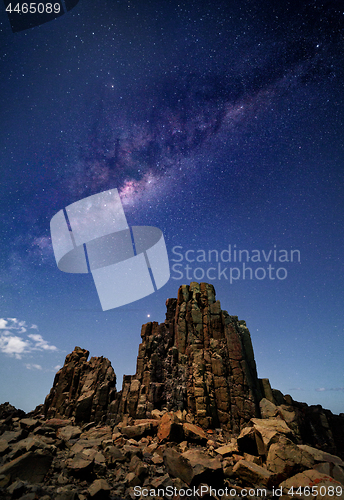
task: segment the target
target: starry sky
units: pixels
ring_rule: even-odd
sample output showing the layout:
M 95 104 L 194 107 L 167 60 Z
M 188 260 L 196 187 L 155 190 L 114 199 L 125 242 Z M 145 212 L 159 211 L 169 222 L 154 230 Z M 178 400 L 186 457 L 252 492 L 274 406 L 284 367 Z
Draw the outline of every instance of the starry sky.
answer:
M 92 356 L 108 356 L 117 375 L 117 390 L 121 389 L 123 374 L 134 374 L 142 323 L 165 320 L 165 300 L 176 296 L 179 285 L 204 280 L 213 284 L 222 308 L 246 321 L 251 334 L 259 376 L 269 378 L 272 386 L 300 401 L 321 405 L 337 413 L 344 412 L 343 328 L 344 126 L 344 6 L 340 1 L 233 1 L 79 0 L 74 9 L 50 22 L 13 34 L 4 6 L 0 14 L 0 139 L 1 143 L 0 308 L 0 402 L 8 401 L 27 412 L 42 403 L 64 358 L 76 345 L 89 350 Z M 165 238 L 172 273 L 169 282 L 156 292 L 136 302 L 103 312 L 90 274 L 66 274 L 57 269 L 50 237 L 50 220 L 59 210 L 85 197 L 117 187 L 129 225 L 148 225 L 160 228 Z

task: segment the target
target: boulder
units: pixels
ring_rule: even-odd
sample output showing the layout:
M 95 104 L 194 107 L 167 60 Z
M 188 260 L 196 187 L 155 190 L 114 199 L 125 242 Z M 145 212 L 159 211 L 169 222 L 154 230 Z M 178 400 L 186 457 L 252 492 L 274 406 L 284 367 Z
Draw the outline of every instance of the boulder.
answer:
M 189 461 L 183 455 L 172 448 L 168 448 L 164 451 L 163 456 L 164 464 L 167 471 L 172 477 L 180 478 L 184 482 L 190 486 L 193 476 L 193 470 L 191 465 Z
M 344 463 L 342 459 L 340 457 L 336 456 L 315 448 L 311 447 L 307 445 L 298 445 L 301 450 L 305 451 L 311 455 L 314 459 L 315 462 L 327 462 L 335 464 L 344 467 Z
M 268 470 L 278 476 L 279 482 L 304 470 L 313 468 L 314 462 L 314 458 L 307 451 L 303 450 L 287 438 L 284 436 L 280 438 L 279 442 L 271 445 L 269 449 L 266 464 Z
M 183 427 L 175 413 L 171 412 L 164 414 L 161 419 L 159 425 L 157 435 L 160 442 L 165 441 L 170 441 L 179 442 L 183 441 L 184 437 Z
M 96 479 L 90 486 L 88 489 L 89 497 L 95 500 L 105 500 L 109 498 L 109 496 L 111 488 L 107 481 L 104 479 Z
M 344 492 L 341 483 L 335 480 L 328 475 L 322 473 L 316 470 L 313 469 L 307 470 L 297 474 L 287 479 L 280 484 L 283 493 L 291 495 L 293 491 L 293 497 L 297 495 L 298 498 L 305 500 L 311 495 L 313 499 L 315 495 L 312 495 L 312 487 L 314 487 L 314 491 L 318 492 L 317 499 L 329 500 L 334 498 L 340 500 L 344 500 Z M 301 494 L 297 494 L 296 492 L 300 487 Z M 328 490 L 330 486 L 332 490 Z
M 219 457 L 213 458 L 210 457 L 205 453 L 197 449 L 192 449 L 183 453 L 182 457 L 188 461 L 192 469 L 192 477 L 189 485 L 196 486 L 203 482 L 206 484 L 213 486 L 220 486 L 222 483 L 224 478 L 222 466 Z
M 202 428 L 196 425 L 186 422 L 184 424 L 183 422 L 183 427 L 184 435 L 186 440 L 191 441 L 197 442 L 201 444 L 205 444 L 207 442 L 208 438 L 206 434 Z
M 233 468 L 233 472 L 243 481 L 245 485 L 256 486 L 263 486 L 267 487 L 270 486 L 272 480 L 273 474 L 269 471 L 262 467 L 252 462 L 242 459 L 237 462 Z
M 40 450 L 33 452 L 27 452 L 11 461 L 0 467 L 0 475 L 10 475 L 12 479 L 16 478 L 33 483 L 41 483 L 43 480 L 51 465 L 53 458 L 51 454 Z

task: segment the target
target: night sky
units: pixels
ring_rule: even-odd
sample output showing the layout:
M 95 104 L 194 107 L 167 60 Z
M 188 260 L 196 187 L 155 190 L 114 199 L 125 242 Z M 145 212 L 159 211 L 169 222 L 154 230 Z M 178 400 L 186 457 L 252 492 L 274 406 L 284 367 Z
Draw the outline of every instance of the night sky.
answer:
M 0 138 L 1 144 L 0 309 L 0 403 L 8 401 L 28 412 L 44 401 L 57 370 L 76 345 L 89 350 L 92 356 L 108 356 L 117 375 L 117 387 L 120 391 L 123 374 L 134 374 L 142 323 L 165 320 L 165 299 L 176 296 L 179 286 L 196 280 L 213 283 L 222 308 L 246 321 L 252 337 L 259 377 L 269 377 L 272 386 L 300 401 L 321 405 L 337 413 L 344 412 L 344 283 L 343 276 L 344 178 L 344 2 L 230 1 L 80 0 L 74 9 L 55 20 L 14 34 L 3 6 L 0 16 Z M 91 275 L 66 274 L 57 269 L 50 237 L 50 220 L 59 210 L 85 197 L 117 187 L 129 225 L 157 226 L 164 234 L 171 267 L 170 281 L 155 293 L 130 304 L 103 313 Z

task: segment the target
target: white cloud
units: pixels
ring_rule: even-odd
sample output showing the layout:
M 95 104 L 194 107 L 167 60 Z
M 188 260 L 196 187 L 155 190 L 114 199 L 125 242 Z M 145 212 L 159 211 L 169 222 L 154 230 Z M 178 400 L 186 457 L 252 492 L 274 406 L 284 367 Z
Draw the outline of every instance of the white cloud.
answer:
M 27 334 L 27 338 L 22 337 L 27 331 L 28 326 L 25 321 L 20 321 L 16 318 L 0 318 L 0 352 L 20 359 L 24 355 L 34 351 L 57 351 L 57 347 L 50 344 L 39 334 Z M 37 325 L 32 325 L 30 329 L 38 330 Z M 29 365 L 36 368 L 41 365 Z
M 46 341 L 43 338 L 40 334 L 30 334 L 27 336 L 35 342 L 34 348 L 33 346 L 32 350 L 50 350 L 54 351 L 57 350 L 57 346 L 51 345 Z
M 0 318 L 0 330 L 4 330 L 8 331 L 13 330 L 17 330 L 19 334 L 20 333 L 25 333 L 27 330 L 27 326 L 25 321 L 20 321 L 16 318 L 10 318 L 4 319 L 6 318 Z
M 34 369 L 38 370 L 42 370 L 42 366 L 37 364 L 27 364 L 25 365 L 27 369 L 31 370 Z
M 6 334 L 0 336 L 0 351 L 13 357 L 13 354 L 17 359 L 21 359 L 22 355 L 28 350 L 29 346 L 29 342 L 24 340 L 20 337 L 14 335 L 10 335 Z
M 344 387 L 327 388 L 321 387 L 322 388 L 318 388 L 314 389 L 318 392 L 331 391 L 344 391 Z
M 6 319 L 2 318 L 0 318 L 0 330 L 2 329 L 6 329 L 7 327 L 7 323 L 8 323 Z

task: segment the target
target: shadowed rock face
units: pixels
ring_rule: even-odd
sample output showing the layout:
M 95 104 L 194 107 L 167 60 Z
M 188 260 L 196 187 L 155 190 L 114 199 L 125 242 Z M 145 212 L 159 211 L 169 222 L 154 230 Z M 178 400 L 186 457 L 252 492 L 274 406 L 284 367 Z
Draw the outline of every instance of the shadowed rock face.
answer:
M 74 351 L 66 356 L 64 365 L 56 374 L 52 388 L 44 403 L 43 414 L 48 418 L 57 416 L 62 417 L 62 416 L 69 417 L 74 416 L 76 421 L 81 421 L 85 422 L 102 420 L 107 411 L 108 406 L 116 395 L 116 376 L 109 360 L 102 357 L 92 357 L 88 362 L 89 351 L 76 347 Z
M 177 299 L 168 299 L 166 303 L 167 309 L 165 322 L 160 325 L 154 321 L 143 325 L 141 333 L 142 341 L 139 348 L 136 374 L 131 377 L 125 377 L 121 399 L 113 403 L 109 409 L 111 413 L 121 415 L 127 414 L 135 418 L 147 418 L 153 409 L 184 410 L 195 417 L 196 422 L 206 428 L 224 426 L 236 433 L 250 418 L 258 415 L 257 406 L 261 396 L 250 335 L 245 323 L 221 310 L 220 302 L 215 300 L 215 291 L 213 286 L 205 283 L 191 283 L 191 286 L 184 285 L 179 288 Z

